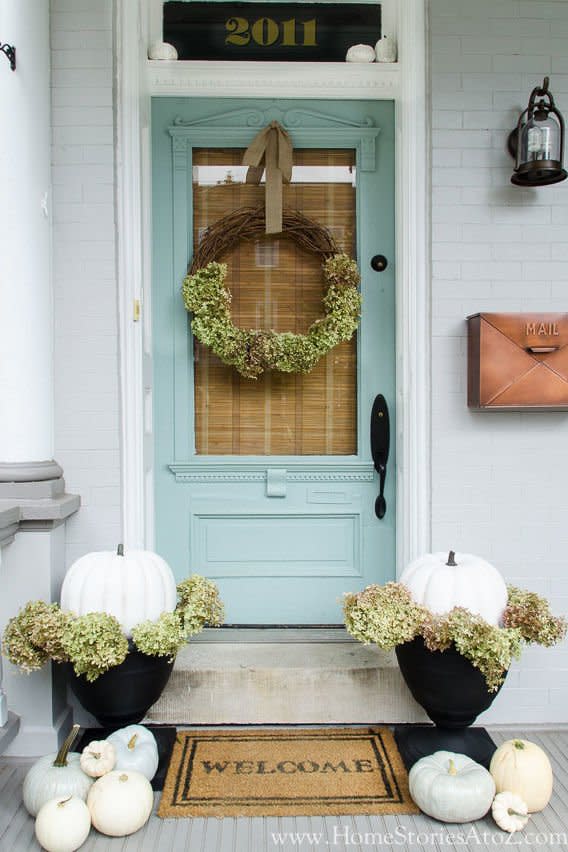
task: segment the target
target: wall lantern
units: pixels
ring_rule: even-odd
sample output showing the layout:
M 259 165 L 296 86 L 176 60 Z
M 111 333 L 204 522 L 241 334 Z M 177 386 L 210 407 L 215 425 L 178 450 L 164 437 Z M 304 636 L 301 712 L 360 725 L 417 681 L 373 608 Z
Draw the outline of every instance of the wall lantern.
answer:
M 564 119 L 555 105 L 553 97 L 549 89 L 549 78 L 545 76 L 542 87 L 535 87 L 530 95 L 528 107 L 520 114 L 516 128 L 511 132 L 508 141 L 508 150 L 516 161 L 515 169 L 511 179 L 512 183 L 521 186 L 542 186 L 562 182 L 568 175 L 563 166 L 564 140 Z
M 14 71 L 16 70 L 16 50 L 15 46 L 7 44 L 0 44 L 0 52 L 4 53 L 10 63 L 11 70 Z

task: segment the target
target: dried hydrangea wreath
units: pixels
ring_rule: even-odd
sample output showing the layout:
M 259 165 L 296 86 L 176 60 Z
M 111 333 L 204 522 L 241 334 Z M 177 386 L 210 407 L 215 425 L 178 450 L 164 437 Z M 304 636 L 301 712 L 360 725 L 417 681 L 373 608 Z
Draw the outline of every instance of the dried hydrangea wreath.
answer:
M 265 232 L 265 208 L 241 208 L 212 224 L 203 235 L 183 284 L 183 299 L 187 310 L 193 314 L 191 328 L 196 338 L 211 349 L 226 364 L 233 367 L 244 377 L 254 379 L 267 370 L 295 373 L 308 373 L 320 358 L 341 342 L 350 340 L 357 327 L 361 309 L 361 298 L 358 288 L 360 277 L 355 261 L 340 251 L 329 231 L 296 211 L 283 211 L 283 234 L 301 247 L 321 257 L 327 290 L 323 298 L 325 314 L 312 323 L 306 334 L 238 328 L 233 322 L 230 314 L 231 294 L 225 284 L 227 265 L 216 261 L 241 242 L 260 238 Z

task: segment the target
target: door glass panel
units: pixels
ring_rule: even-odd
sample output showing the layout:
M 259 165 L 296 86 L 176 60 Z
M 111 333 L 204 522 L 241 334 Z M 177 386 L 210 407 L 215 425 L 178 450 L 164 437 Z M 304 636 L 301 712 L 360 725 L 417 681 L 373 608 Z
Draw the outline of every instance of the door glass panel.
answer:
M 194 341 L 195 442 L 198 455 L 349 455 L 357 453 L 357 350 L 355 338 L 334 348 L 307 376 L 270 372 L 254 380 L 243 378 L 231 367 L 224 365 L 206 346 Z M 231 310 L 234 322 L 241 327 L 305 333 L 312 322 L 322 314 L 324 285 L 320 261 L 285 238 L 270 235 L 255 242 L 243 243 L 222 260 L 228 264 L 227 282 L 232 294 Z M 284 206 L 297 209 L 330 229 L 342 250 L 354 257 L 356 240 L 356 205 L 355 150 L 305 149 L 295 150 L 292 183 L 284 186 Z M 264 205 L 264 186 L 245 184 L 246 168 L 240 165 L 243 149 L 194 149 L 193 174 L 194 246 L 208 226 L 235 208 Z

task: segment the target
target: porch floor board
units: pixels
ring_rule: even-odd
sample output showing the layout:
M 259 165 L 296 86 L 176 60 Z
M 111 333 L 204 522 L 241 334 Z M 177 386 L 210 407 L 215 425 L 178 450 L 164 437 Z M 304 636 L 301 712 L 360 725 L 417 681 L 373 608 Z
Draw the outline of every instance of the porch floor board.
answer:
M 445 848 L 451 852 L 482 852 L 505 844 L 506 836 L 500 832 L 490 816 L 474 823 L 457 826 L 441 824 L 424 816 L 368 816 L 260 818 L 160 819 L 155 815 L 161 794 L 156 793 L 154 812 L 143 830 L 127 838 L 106 838 L 93 830 L 80 852 L 185 852 L 190 849 L 196 852 L 289 852 L 294 849 L 328 849 L 349 852 L 396 849 L 402 852 L 442 852 Z M 513 843 L 528 851 L 545 848 L 566 848 L 568 831 L 568 730 L 532 729 L 526 728 L 488 729 L 497 744 L 516 736 L 534 741 L 543 747 L 551 758 L 555 780 L 551 802 L 544 812 L 532 816 L 525 832 L 513 836 Z M 40 852 L 34 836 L 34 821 L 25 811 L 21 798 L 21 785 L 32 760 L 0 757 L 0 850 L 19 852 Z M 282 835 L 288 832 L 320 835 L 319 842 L 277 841 L 272 834 Z M 394 834 L 394 842 L 388 843 L 387 834 Z M 346 828 L 349 834 L 348 842 L 342 839 Z

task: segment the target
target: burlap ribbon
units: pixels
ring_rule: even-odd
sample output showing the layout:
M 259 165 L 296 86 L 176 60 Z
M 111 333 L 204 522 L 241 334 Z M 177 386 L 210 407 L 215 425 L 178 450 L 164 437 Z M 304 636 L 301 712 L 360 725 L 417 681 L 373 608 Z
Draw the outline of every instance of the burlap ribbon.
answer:
M 266 234 L 280 233 L 282 229 L 282 193 L 283 181 L 289 184 L 292 174 L 292 143 L 288 134 L 277 121 L 273 121 L 257 134 L 247 149 L 243 157 L 242 163 L 249 166 L 246 178 L 246 182 L 250 184 L 260 184 L 263 172 L 266 171 L 265 203 Z

